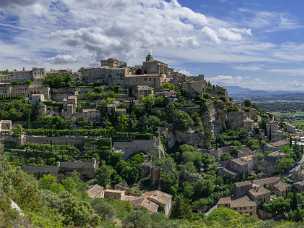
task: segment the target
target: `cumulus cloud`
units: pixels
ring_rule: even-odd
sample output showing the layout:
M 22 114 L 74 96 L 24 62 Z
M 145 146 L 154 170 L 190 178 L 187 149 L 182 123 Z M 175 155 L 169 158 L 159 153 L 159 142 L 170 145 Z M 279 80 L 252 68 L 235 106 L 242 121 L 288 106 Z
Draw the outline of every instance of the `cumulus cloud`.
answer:
M 191 69 L 180 63 L 190 64 L 223 64 L 234 71 L 245 71 L 251 72 L 264 71 L 275 75 L 278 71 L 269 71 L 261 64 L 270 65 L 295 62 L 301 63 L 304 59 L 304 45 L 285 43 L 281 44 L 259 41 L 256 31 L 270 31 L 270 29 L 289 29 L 298 27 L 299 23 L 286 14 L 263 11 L 259 12 L 240 10 L 240 12 L 245 14 L 249 17 L 235 19 L 231 18 L 227 21 L 206 15 L 183 6 L 176 0 L 66 0 L 0 0 L 0 27 L 10 31 L 17 30 L 8 34 L 9 42 L 0 42 L 1 51 L 0 60 L 3 65 L 13 68 L 22 65 L 29 67 L 33 64 L 51 68 L 55 65 L 65 66 L 75 69 L 84 66 L 89 66 L 97 64 L 101 58 L 114 57 L 121 58 L 131 64 L 138 64 L 147 52 L 151 50 L 159 57 L 169 63 L 178 67 Z M 236 77 L 229 78 L 217 68 L 221 76 L 212 80 L 234 83 L 250 83 L 250 80 L 242 80 Z M 13 15 L 18 19 L 10 23 L 8 19 Z M 284 72 L 292 74 L 291 70 Z
M 48 59 L 51 63 L 52 63 L 56 65 L 63 65 L 73 63 L 75 63 L 77 60 L 78 59 L 70 55 L 57 55 Z
M 1 0 L 0 2 L 0 6 L 5 6 L 3 7 L 10 6 L 19 5 L 24 6 L 34 4 L 36 2 L 38 2 L 38 0 Z
M 202 31 L 205 35 L 206 34 L 207 37 L 211 40 L 218 44 L 222 42 L 221 41 L 218 36 L 216 32 L 210 28 L 206 26 L 202 29 Z

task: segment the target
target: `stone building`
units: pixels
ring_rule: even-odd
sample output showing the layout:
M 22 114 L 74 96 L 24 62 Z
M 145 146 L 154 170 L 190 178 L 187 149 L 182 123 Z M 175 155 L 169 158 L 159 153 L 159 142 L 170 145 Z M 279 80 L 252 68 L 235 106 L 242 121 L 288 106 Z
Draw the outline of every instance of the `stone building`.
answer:
M 91 187 L 87 190 L 87 193 L 89 197 L 94 199 L 97 198 L 104 198 L 104 188 L 98 185 L 95 185 Z
M 133 91 L 134 96 L 138 99 L 141 99 L 139 98 L 143 97 L 147 96 L 152 95 L 154 94 L 154 90 L 153 88 L 148 86 L 139 85 L 135 87 Z
M 53 88 L 51 91 L 51 99 L 58 102 L 62 102 L 64 100 L 68 100 L 66 99 L 70 96 L 78 96 L 78 90 L 75 88 Z
M 299 181 L 293 184 L 293 186 L 297 192 L 304 192 L 304 179 L 303 181 Z
M 133 87 L 138 85 L 147 86 L 151 87 L 157 90 L 160 89 L 162 84 L 168 81 L 166 75 L 164 74 L 161 75 L 157 74 L 144 74 L 142 75 L 125 75 L 127 76 L 123 79 L 125 80 L 124 82 L 127 87 Z
M 125 196 L 125 191 L 117 190 L 110 189 L 106 189 L 105 191 L 104 189 L 104 198 L 106 198 L 118 200 L 124 200 Z
M 95 122 L 99 122 L 101 117 L 100 111 L 96 109 L 84 109 L 79 113 L 77 114 L 77 118 L 81 118 L 87 121 Z
M 234 196 L 238 198 L 239 197 L 241 197 L 247 194 L 248 192 L 252 187 L 252 182 L 250 181 L 241 181 L 243 182 L 238 182 L 234 184 Z
M 23 82 L 37 80 L 42 80 L 45 76 L 45 69 L 41 68 L 32 68 L 32 70 L 25 70 L 24 67 L 21 71 L 17 71 L 9 72 L 7 75 L 0 77 L 0 82 Z
M 257 214 L 257 204 L 253 201 L 247 196 L 245 196 L 235 199 L 231 199 L 231 197 L 225 197 L 220 199 L 217 204 L 218 207 L 225 207 L 233 209 L 242 214 L 247 215 L 256 216 Z
M 41 103 L 45 101 L 44 95 L 42 94 L 32 94 L 31 97 L 31 101 L 32 105 L 36 105 Z
M 204 92 L 207 87 L 207 83 L 204 79 L 204 76 L 200 76 L 196 77 L 192 77 L 190 78 L 186 81 L 182 83 L 184 91 L 191 96 L 195 96 L 200 95 Z
M 160 61 L 154 59 L 152 55 L 150 54 L 148 54 L 144 63 L 143 61 L 142 70 L 141 74 L 155 74 L 159 75 L 164 74 L 168 74 L 169 69 L 167 64 L 164 63 Z
M 240 175 L 247 175 L 252 171 L 254 170 L 255 166 L 255 156 L 251 155 L 243 157 L 242 157 L 230 160 L 226 168 L 227 168 L 239 174 Z
M 12 130 L 12 121 L 10 120 L 1 120 L 0 123 L 0 134 L 5 134 L 3 135 L 10 134 Z
M 154 60 L 152 56 L 146 58 L 147 62 L 144 62 L 142 67 L 137 68 L 137 70 L 127 66 L 127 64 L 116 59 L 107 59 L 101 61 L 101 67 L 84 69 L 80 69 L 81 77 L 84 82 L 91 83 L 98 83 L 105 84 L 111 86 L 119 86 L 127 88 L 134 87 L 138 85 L 150 86 L 155 89 L 159 89 L 162 83 L 169 80 L 166 76 L 169 71 L 168 66 L 160 61 Z
M 142 195 L 159 206 L 163 210 L 165 215 L 169 217 L 171 213 L 172 205 L 172 195 L 156 190 L 154 191 L 146 192 Z
M 271 191 L 270 191 L 263 186 L 258 185 L 254 184 L 253 184 L 251 189 L 248 192 L 248 196 L 259 205 L 266 202 L 270 201 Z

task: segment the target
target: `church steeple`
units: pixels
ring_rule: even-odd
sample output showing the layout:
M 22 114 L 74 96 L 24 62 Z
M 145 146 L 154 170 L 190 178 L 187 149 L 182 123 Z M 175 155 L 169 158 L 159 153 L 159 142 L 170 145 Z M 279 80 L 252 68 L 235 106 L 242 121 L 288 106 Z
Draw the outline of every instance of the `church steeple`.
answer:
M 150 61 L 154 60 L 152 55 L 151 52 L 146 56 L 146 62 L 150 62 Z

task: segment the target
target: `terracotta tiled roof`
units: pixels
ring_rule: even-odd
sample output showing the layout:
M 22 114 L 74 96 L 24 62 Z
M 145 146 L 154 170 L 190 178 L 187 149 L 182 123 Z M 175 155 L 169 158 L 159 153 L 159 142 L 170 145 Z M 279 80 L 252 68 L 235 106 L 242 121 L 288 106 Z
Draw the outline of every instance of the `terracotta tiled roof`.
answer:
M 220 198 L 217 204 L 220 205 L 225 205 L 229 204 L 230 206 L 232 199 L 231 201 L 231 197 L 222 197 L 224 198 Z
M 288 187 L 288 184 L 285 183 L 281 181 L 278 182 L 278 183 L 274 185 L 274 189 L 275 189 L 280 192 L 284 192 L 287 191 Z
M 261 186 L 268 185 L 273 185 L 279 182 L 281 178 L 277 176 L 273 176 L 275 177 L 271 177 L 255 180 L 254 179 L 253 183 Z
M 103 198 L 104 194 L 104 188 L 98 185 L 95 185 L 93 186 L 87 190 L 87 193 L 90 198 Z
M 154 202 L 157 202 L 163 205 L 165 205 L 170 204 L 172 200 L 172 196 L 169 194 L 156 190 L 156 191 L 145 192 L 144 195 L 144 197 L 146 197 Z
M 275 147 L 279 147 L 282 146 L 289 144 L 289 141 L 287 140 L 279 140 L 281 141 L 272 142 L 271 145 Z
M 237 187 L 241 187 L 245 186 L 252 185 L 252 182 L 250 181 L 243 181 L 241 182 L 236 182 L 235 185 Z
M 259 187 L 250 189 L 249 192 L 249 194 L 253 196 L 253 197 L 257 197 L 265 195 L 272 193 L 271 192 L 265 188 L 261 186 Z
M 133 205 L 133 206 L 138 207 L 146 208 L 149 212 L 154 213 L 156 213 L 158 210 L 159 206 L 155 203 L 148 199 L 144 197 L 137 197 L 137 198 L 129 202 Z
M 233 208 L 246 207 L 252 207 L 256 206 L 256 203 L 249 198 L 248 196 L 244 196 L 244 197 L 239 198 L 231 201 L 231 206 L 232 210 Z

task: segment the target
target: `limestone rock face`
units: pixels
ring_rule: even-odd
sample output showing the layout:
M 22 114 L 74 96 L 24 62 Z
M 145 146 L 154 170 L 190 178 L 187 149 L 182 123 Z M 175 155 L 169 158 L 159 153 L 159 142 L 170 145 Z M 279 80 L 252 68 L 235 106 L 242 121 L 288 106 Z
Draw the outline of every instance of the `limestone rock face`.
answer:
M 244 125 L 244 121 L 246 118 L 246 116 L 244 112 L 240 111 L 235 111 L 237 112 L 228 112 L 227 115 L 227 120 L 229 129 L 231 129 L 235 130 L 243 127 Z
M 175 136 L 176 142 L 178 142 L 180 144 L 188 144 L 200 147 L 203 147 L 204 145 L 204 134 L 200 132 L 195 132 L 191 131 L 185 132 L 177 131 L 175 132 Z

